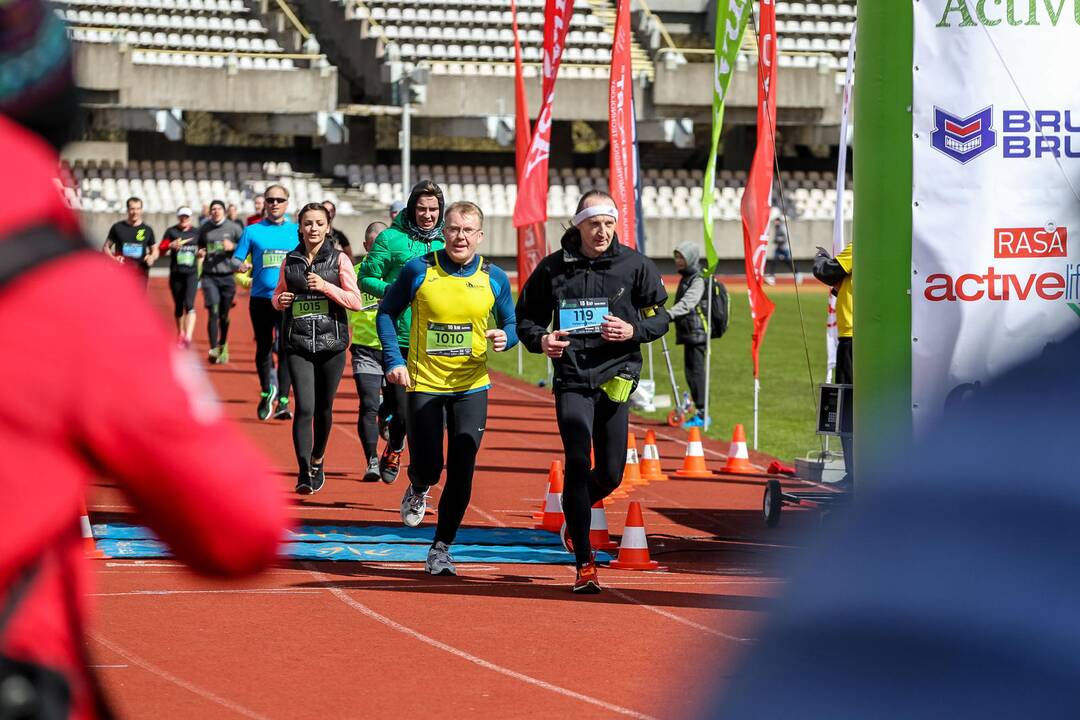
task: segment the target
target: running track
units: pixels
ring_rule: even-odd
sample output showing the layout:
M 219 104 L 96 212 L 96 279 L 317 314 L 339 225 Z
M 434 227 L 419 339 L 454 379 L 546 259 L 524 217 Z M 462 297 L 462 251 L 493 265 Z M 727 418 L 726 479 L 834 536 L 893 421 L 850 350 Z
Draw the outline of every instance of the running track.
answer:
M 232 584 L 195 577 L 171 560 L 97 561 L 99 578 L 90 648 L 111 697 L 124 717 L 182 718 L 613 717 L 683 718 L 702 714 L 709 692 L 721 691 L 741 650 L 751 642 L 780 585 L 777 567 L 817 524 L 813 513 L 785 511 L 783 527 L 766 530 L 760 514 L 762 483 L 758 478 L 727 477 L 706 481 L 674 479 L 648 484 L 609 504 L 606 515 L 613 535 L 620 533 L 629 499 L 642 501 L 653 557 L 671 568 L 664 574 L 601 569 L 602 595 L 581 598 L 571 595 L 572 565 L 459 565 L 459 578 L 430 578 L 419 563 L 290 563 L 245 582 Z M 288 424 L 255 420 L 256 382 L 246 293 L 239 295 L 230 340 L 232 363 L 208 370 L 223 403 L 280 468 L 282 491 L 293 497 L 295 516 L 306 524 L 396 523 L 403 485 L 361 484 L 361 449 L 355 434 L 357 396 L 349 376 L 340 384 L 327 463 L 328 484 L 320 494 L 299 502 L 291 493 L 295 472 Z M 499 376 L 491 395 L 489 416 L 466 527 L 529 527 L 545 489 L 548 465 L 562 455 L 549 392 Z M 131 520 L 124 498 L 104 479 L 89 496 L 92 521 Z M 655 425 L 665 473 L 679 468 L 684 449 L 681 432 Z M 163 279 L 152 280 L 151 299 L 171 321 L 171 304 Z M 708 465 L 718 471 L 727 447 L 706 443 Z M 200 306 L 197 350 L 205 357 L 205 317 Z M 634 425 L 640 448 L 646 425 Z

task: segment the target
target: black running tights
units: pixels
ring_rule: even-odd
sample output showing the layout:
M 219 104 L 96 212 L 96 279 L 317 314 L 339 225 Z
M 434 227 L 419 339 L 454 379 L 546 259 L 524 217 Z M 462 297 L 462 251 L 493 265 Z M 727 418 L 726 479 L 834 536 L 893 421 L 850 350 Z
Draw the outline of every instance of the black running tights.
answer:
M 475 462 L 486 423 L 488 392 L 484 390 L 466 395 L 444 395 L 415 392 L 408 393 L 408 435 L 410 458 L 408 469 L 409 479 L 415 489 L 421 490 L 436 484 L 444 468 L 443 447 L 443 428 L 445 423 L 447 444 L 446 481 L 439 503 L 434 541 L 449 544 L 453 542 L 469 505 Z
M 281 327 L 282 313 L 274 308 L 271 300 L 252 296 L 249 303 L 249 311 L 256 343 L 255 362 L 262 393 L 270 391 L 273 369 L 273 351 L 275 330 Z M 288 362 L 284 359 L 284 351 L 279 351 L 277 374 L 278 397 L 285 398 L 289 396 L 291 381 Z
M 333 401 L 344 370 L 346 355 L 344 351 L 336 352 L 308 353 L 290 350 L 287 359 L 292 380 L 295 399 L 295 406 L 292 430 L 294 448 L 300 473 L 310 472 L 311 457 L 323 458 L 332 426 Z
M 235 282 L 232 275 L 219 276 L 211 275 L 203 275 L 202 284 L 204 299 L 208 313 L 208 322 L 207 326 L 208 338 L 211 348 L 219 347 L 227 343 L 230 321 L 229 316 L 236 292 Z
M 403 386 L 387 382 L 384 390 L 382 412 L 383 417 L 392 416 L 388 429 L 389 441 L 390 448 L 395 450 L 403 448 L 407 433 L 407 414 L 409 405 L 406 390 Z M 408 359 L 408 352 L 407 348 L 402 348 L 402 353 L 407 365 Z
M 563 509 L 568 531 L 573 542 L 578 567 L 590 559 L 591 506 L 611 494 L 621 483 L 625 465 L 628 433 L 629 404 L 612 402 L 601 389 L 588 390 L 564 390 L 556 393 L 556 416 L 565 452 L 565 478 L 563 492 Z M 596 468 L 590 469 L 590 451 L 595 448 Z
M 359 400 L 359 411 L 357 425 L 357 432 L 367 461 L 376 456 L 379 436 L 378 415 L 383 376 L 372 374 L 353 374 Z

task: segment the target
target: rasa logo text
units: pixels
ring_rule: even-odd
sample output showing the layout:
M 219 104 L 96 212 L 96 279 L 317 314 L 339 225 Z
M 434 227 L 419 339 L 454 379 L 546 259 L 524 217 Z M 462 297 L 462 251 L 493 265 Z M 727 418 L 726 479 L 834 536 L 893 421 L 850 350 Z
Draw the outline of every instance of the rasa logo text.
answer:
M 994 230 L 994 258 L 1030 258 L 1067 257 L 1067 228 L 1058 228 L 999 228 Z
M 1038 109 L 1031 111 L 1024 109 L 1007 109 L 1000 111 L 1000 132 L 994 130 L 994 111 L 992 105 L 966 117 L 935 106 L 934 111 L 934 129 L 931 135 L 931 146 L 958 162 L 965 165 L 997 145 L 1000 136 L 1001 157 L 1008 159 L 1055 157 L 1080 158 L 1080 110 Z
M 1073 311 L 1080 315 L 1080 307 L 1076 301 L 1080 300 L 1080 265 L 1066 262 L 1063 272 L 1009 272 L 990 264 L 985 271 L 958 274 L 936 273 L 926 276 L 925 299 L 932 302 L 1023 301 L 1032 300 L 1056 301 L 1064 300 Z M 998 228 L 994 230 L 994 257 L 1002 260 L 1067 257 L 1067 228 L 1048 226 L 1040 228 Z

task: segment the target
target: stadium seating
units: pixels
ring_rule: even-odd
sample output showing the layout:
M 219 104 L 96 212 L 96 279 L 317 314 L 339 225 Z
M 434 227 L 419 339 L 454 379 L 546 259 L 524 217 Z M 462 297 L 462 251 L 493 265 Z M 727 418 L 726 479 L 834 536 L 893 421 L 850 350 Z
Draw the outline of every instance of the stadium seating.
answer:
M 421 165 L 413 169 L 412 178 L 429 177 L 443 187 L 447 201 L 468 200 L 478 202 L 487 214 L 495 217 L 512 215 L 517 190 L 513 167 L 491 166 Z M 667 218 L 701 218 L 702 170 L 649 169 L 643 172 L 642 205 L 646 217 Z M 785 175 L 785 198 L 797 217 L 810 220 L 829 219 L 833 217 L 836 198 L 834 175 L 797 172 Z M 562 168 L 549 170 L 548 212 L 551 217 L 572 216 L 581 194 L 591 188 L 608 189 L 608 178 L 600 169 Z M 402 196 L 399 166 L 361 166 L 353 164 L 334 167 L 335 177 L 359 189 L 372 204 L 386 206 Z M 718 190 L 715 196 L 716 218 L 721 221 L 737 221 L 740 217 L 740 204 L 747 173 L 720 170 L 717 179 Z M 850 219 L 852 211 L 852 192 L 845 192 L 845 217 Z
M 131 49 L 133 63 L 221 68 L 228 64 L 223 53 L 282 53 L 283 49 L 277 39 L 270 37 L 261 20 L 253 15 L 243 0 L 55 0 L 56 14 L 67 22 L 72 41 L 91 43 L 124 43 Z M 244 69 L 292 70 L 296 67 L 293 59 L 270 57 L 241 57 L 236 65 Z
M 356 7 L 357 17 L 368 21 L 366 33 L 394 42 L 407 69 L 422 61 L 432 63 L 435 74 L 504 75 L 513 71 L 507 63 L 513 60 L 512 16 L 507 3 L 500 0 L 367 0 Z M 606 65 L 610 64 L 612 37 L 604 19 L 587 3 L 577 3 L 563 59 L 574 77 L 607 77 Z M 523 59 L 528 63 L 540 63 L 544 25 L 544 0 L 522 0 L 518 5 L 518 22 L 523 48 Z M 651 74 L 651 63 L 634 42 L 635 71 Z M 608 10 L 602 1 L 593 4 Z
M 63 189 L 70 205 L 85 212 L 122 213 L 126 197 L 137 196 L 143 199 L 146 213 L 169 213 L 186 204 L 197 211 L 204 204 L 216 198 L 237 205 L 242 216 L 253 213 L 252 197 L 274 181 L 289 188 L 294 208 L 310 202 L 332 201 L 339 205 L 339 212 L 345 216 L 353 213 L 353 207 L 325 182 L 313 176 L 294 173 L 288 163 L 266 163 L 186 161 L 154 161 L 142 160 L 125 164 L 89 163 L 78 161 L 71 165 L 64 163 L 66 174 L 72 181 L 72 185 Z

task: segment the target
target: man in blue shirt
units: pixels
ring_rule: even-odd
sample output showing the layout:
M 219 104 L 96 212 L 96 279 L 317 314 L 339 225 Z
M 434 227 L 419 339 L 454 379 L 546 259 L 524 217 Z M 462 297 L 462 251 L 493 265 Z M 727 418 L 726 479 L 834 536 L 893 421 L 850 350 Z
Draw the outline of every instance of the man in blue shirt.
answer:
M 272 306 L 272 297 L 279 278 L 280 267 L 286 255 L 297 247 L 299 240 L 298 224 L 285 220 L 289 194 L 283 186 L 275 184 L 268 187 L 264 194 L 265 216 L 260 222 L 246 226 L 232 259 L 235 268 L 245 270 L 250 267 L 252 274 L 249 308 L 256 344 L 255 361 L 261 388 L 258 416 L 260 420 L 267 420 L 273 414 L 274 419 L 288 419 L 292 417 L 288 398 L 291 382 L 283 346 L 278 348 L 277 385 L 272 384 L 274 333 L 281 325 L 281 313 Z M 246 260 L 250 254 L 251 260 L 249 265 Z M 274 410 L 275 398 L 278 406 Z

